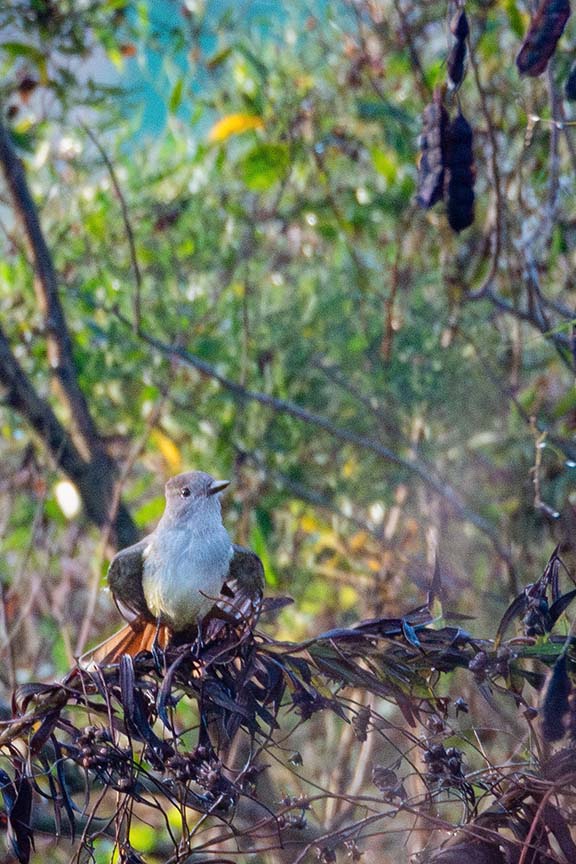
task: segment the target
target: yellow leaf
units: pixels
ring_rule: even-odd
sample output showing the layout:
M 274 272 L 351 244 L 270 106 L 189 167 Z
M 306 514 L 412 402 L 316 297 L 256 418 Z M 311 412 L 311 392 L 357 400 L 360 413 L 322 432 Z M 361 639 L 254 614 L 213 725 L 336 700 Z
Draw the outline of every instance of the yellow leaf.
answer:
M 368 539 L 368 535 L 366 531 L 360 530 L 362 531 L 357 532 L 350 538 L 349 543 L 350 548 L 352 552 L 357 552 L 366 546 Z
M 358 592 L 350 585 L 343 585 L 339 590 L 339 600 L 338 607 L 340 611 L 347 611 L 355 607 L 358 601 Z
M 214 124 L 209 133 L 209 140 L 213 142 L 222 142 L 234 135 L 241 134 L 250 130 L 264 128 L 264 124 L 261 118 L 255 115 L 243 113 L 237 113 L 224 116 Z
M 171 471 L 178 474 L 181 470 L 182 464 L 181 454 L 175 443 L 164 433 L 158 429 L 153 429 L 150 437 L 164 458 Z
M 315 520 L 313 516 L 307 514 L 301 517 L 300 524 L 302 530 L 308 533 L 313 533 L 319 529 L 319 523 Z
M 344 464 L 342 469 L 342 473 L 343 477 L 348 479 L 354 476 L 357 470 L 357 464 L 356 459 L 350 457 Z

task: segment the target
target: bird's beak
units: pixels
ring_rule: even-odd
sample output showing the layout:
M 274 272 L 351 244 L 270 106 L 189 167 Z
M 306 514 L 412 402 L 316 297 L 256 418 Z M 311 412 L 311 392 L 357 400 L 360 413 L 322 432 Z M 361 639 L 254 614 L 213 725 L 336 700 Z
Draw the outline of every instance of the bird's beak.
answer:
M 229 486 L 230 482 L 229 480 L 213 480 L 208 490 L 208 495 L 214 495 L 219 493 Z

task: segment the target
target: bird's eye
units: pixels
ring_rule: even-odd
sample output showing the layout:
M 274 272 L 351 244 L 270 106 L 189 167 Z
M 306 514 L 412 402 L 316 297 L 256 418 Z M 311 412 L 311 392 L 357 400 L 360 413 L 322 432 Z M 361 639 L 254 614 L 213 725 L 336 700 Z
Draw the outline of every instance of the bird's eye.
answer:
M 191 495 L 191 491 L 189 487 L 183 487 L 180 493 L 181 497 L 186 498 L 190 496 Z

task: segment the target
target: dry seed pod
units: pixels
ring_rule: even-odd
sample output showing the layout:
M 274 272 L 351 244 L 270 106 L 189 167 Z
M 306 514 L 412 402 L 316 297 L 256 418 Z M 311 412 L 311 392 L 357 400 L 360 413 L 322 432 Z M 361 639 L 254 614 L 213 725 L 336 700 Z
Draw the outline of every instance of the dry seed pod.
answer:
M 445 147 L 446 131 L 449 119 L 447 112 L 442 103 L 442 96 L 440 91 L 436 91 L 432 102 L 427 105 L 423 113 L 423 128 L 420 145 L 421 149 L 421 156 L 418 172 L 417 195 L 416 199 L 419 206 L 427 209 L 443 198 Z
M 568 77 L 565 83 L 565 95 L 568 100 L 575 101 L 576 99 L 576 64 L 574 64 L 571 69 Z
M 563 31 L 571 12 L 569 0 L 542 0 L 532 20 L 519 53 L 516 59 L 516 63 L 520 74 L 534 77 L 543 73 L 556 48 L 557 43 Z
M 453 230 L 459 232 L 473 223 L 474 219 L 474 187 L 475 175 L 472 145 L 473 139 L 472 128 L 461 113 L 450 124 L 447 131 L 446 160 L 446 187 L 445 191 L 447 206 L 448 221 Z
M 451 32 L 458 41 L 463 42 L 469 35 L 469 27 L 466 14 L 464 10 L 459 10 L 454 15 L 450 23 L 450 28 Z
M 456 90 L 461 84 L 463 80 L 465 72 L 465 65 L 467 49 L 465 41 L 457 41 L 453 46 L 450 52 L 447 62 L 447 69 L 450 86 Z
M 458 10 L 450 22 L 450 29 L 456 40 L 450 52 L 447 62 L 447 70 L 450 87 L 455 90 L 460 86 L 464 78 L 466 67 L 466 59 L 467 51 L 466 40 L 469 35 L 469 27 L 466 15 L 464 10 Z

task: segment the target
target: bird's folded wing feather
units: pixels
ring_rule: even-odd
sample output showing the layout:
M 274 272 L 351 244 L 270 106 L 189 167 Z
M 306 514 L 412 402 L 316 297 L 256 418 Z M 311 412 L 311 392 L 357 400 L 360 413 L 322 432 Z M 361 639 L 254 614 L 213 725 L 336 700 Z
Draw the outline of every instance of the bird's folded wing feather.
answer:
M 253 552 L 245 547 L 234 545 L 234 554 L 230 564 L 229 572 L 221 590 L 220 595 L 213 607 L 204 619 L 202 627 L 204 639 L 209 640 L 216 637 L 229 622 L 246 626 L 253 630 L 261 613 L 264 584 L 264 570 L 260 558 Z M 186 639 L 185 634 L 181 635 Z
M 228 574 L 221 591 L 221 598 L 217 602 L 216 606 L 230 612 L 237 618 L 252 619 L 255 613 L 259 615 L 264 586 L 264 570 L 261 560 L 253 551 L 238 545 L 234 545 L 234 554 L 231 560 Z
M 146 537 L 137 543 L 118 552 L 113 559 L 108 570 L 108 583 L 120 612 L 125 619 L 130 621 L 134 616 L 142 615 L 145 619 L 154 620 L 147 605 L 142 584 L 144 552 L 150 539 Z

